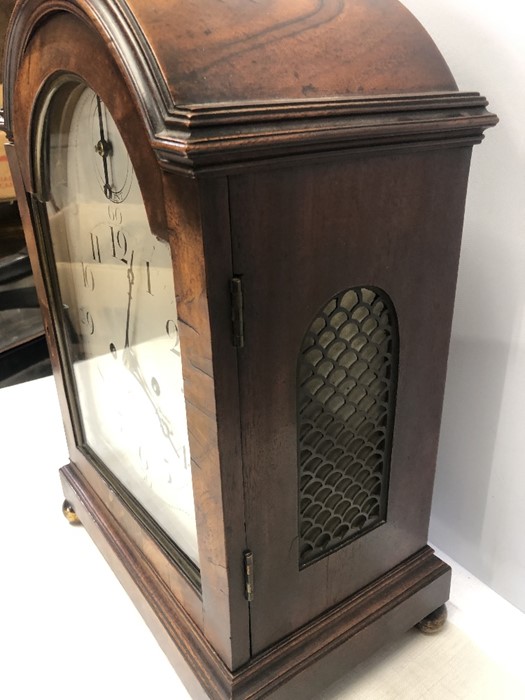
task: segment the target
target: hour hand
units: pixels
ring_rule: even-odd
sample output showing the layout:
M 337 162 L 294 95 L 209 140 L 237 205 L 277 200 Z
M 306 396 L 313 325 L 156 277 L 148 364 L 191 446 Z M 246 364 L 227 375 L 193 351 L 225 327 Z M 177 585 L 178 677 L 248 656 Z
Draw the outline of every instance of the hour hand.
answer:
M 163 434 L 169 441 L 176 452 L 178 451 L 172 439 L 173 431 L 169 421 L 157 405 L 152 395 L 148 384 L 143 375 L 135 354 L 131 348 L 126 346 L 123 351 L 123 361 L 124 365 L 132 374 L 141 386 L 144 392 L 156 413 Z
M 142 384 L 144 383 L 137 360 L 135 354 L 131 348 L 126 344 L 123 350 L 122 354 L 122 358 L 124 365 L 138 380 Z
M 135 378 L 141 386 L 151 402 L 152 398 L 150 395 L 149 388 L 140 368 L 137 358 L 135 354 L 129 345 L 126 345 L 123 350 L 122 357 L 123 363 L 126 368 Z
M 139 383 L 147 397 L 152 404 L 158 414 L 158 410 L 153 398 L 151 395 L 148 384 L 141 371 L 137 358 L 135 354 L 129 345 L 126 345 L 123 350 L 122 358 L 124 365 L 137 381 Z

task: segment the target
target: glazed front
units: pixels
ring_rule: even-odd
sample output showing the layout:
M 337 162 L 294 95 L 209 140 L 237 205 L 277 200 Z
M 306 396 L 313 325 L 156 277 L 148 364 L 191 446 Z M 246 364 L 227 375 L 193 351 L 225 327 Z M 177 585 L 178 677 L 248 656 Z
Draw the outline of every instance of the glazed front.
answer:
M 19 199 L 30 195 L 24 221 L 61 401 L 73 473 L 64 476 L 92 492 L 98 508 L 115 521 L 189 616 L 193 635 L 212 645 L 227 666 L 235 667 L 249 659 L 248 614 L 241 562 L 246 545 L 243 529 L 242 480 L 224 490 L 224 483 L 235 481 L 221 470 L 217 416 L 226 412 L 223 384 L 231 385 L 231 375 L 214 377 L 216 362 L 222 370 L 229 358 L 213 358 L 211 328 L 215 313 L 208 308 L 222 302 L 221 294 L 207 295 L 211 277 L 204 260 L 205 235 L 219 217 L 202 215 L 197 183 L 179 176 L 163 177 L 127 86 L 101 39 L 86 23 L 66 13 L 57 13 L 33 35 L 18 76 L 14 141 L 21 145 L 17 155 Z M 235 363 L 229 323 L 212 339 L 215 346 L 221 342 Z M 53 102 L 58 84 L 79 92 L 75 101 Z M 86 101 L 89 125 L 81 129 L 65 128 L 84 114 L 82 99 Z M 86 152 L 80 163 L 72 157 L 68 176 L 67 157 L 85 146 Z M 180 482 L 181 474 L 185 484 L 170 494 L 174 477 Z M 102 548 L 103 536 L 97 528 L 91 534 Z M 226 528 L 235 534 L 226 541 Z M 100 130 L 99 97 L 103 136 Z M 231 628 L 238 630 L 232 641 Z
M 52 98 L 44 119 L 48 125 L 36 146 L 37 151 L 48 152 L 49 163 L 42 175 L 47 201 L 46 251 L 54 258 L 56 307 L 63 309 L 56 322 L 63 329 L 61 338 L 64 366 L 72 381 L 70 403 L 77 415 L 80 432 L 76 439 L 92 457 L 113 473 L 197 567 L 199 560 L 179 333 L 169 242 L 152 236 L 135 172 L 117 127 L 100 97 L 80 81 L 64 79 Z

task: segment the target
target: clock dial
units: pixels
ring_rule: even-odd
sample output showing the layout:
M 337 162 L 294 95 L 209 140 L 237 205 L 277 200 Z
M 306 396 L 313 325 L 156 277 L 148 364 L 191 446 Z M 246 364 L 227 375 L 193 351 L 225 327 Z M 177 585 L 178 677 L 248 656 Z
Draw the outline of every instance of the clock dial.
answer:
M 75 391 L 86 446 L 123 484 L 173 540 L 198 566 L 198 553 L 177 312 L 169 243 L 151 235 L 140 189 L 126 148 L 113 119 L 99 97 L 85 85 L 77 85 L 52 103 L 50 115 L 49 192 L 48 217 Z

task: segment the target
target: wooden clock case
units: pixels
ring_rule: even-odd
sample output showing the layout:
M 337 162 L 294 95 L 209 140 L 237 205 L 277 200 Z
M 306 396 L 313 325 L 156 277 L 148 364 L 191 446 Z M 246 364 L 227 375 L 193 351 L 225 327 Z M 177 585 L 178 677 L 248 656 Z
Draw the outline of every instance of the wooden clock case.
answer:
M 65 496 L 117 575 L 195 698 L 313 698 L 328 681 L 431 613 L 449 598 L 450 571 L 426 544 L 467 180 L 472 147 L 496 120 L 478 93 L 461 93 L 431 39 L 405 8 L 394 0 L 341 0 L 247 3 L 202 1 L 196 14 L 193 2 L 162 0 L 20 0 L 11 21 L 6 54 L 6 129 L 12 141 L 9 151 L 63 411 L 71 461 L 61 472 Z M 110 475 L 89 463 L 71 404 L 71 372 L 61 359 L 60 314 L 49 290 L 52 268 L 38 201 L 46 198 L 34 146 L 55 83 L 76 75 L 100 95 L 120 129 L 138 176 L 153 233 L 170 240 L 177 297 L 201 565 L 198 571 Z M 312 323 L 348 290 L 387 295 L 398 340 L 395 375 L 390 388 L 391 442 L 384 456 L 381 514 L 372 524 L 323 553 L 302 557 L 300 461 L 298 446 L 298 369 L 302 344 Z

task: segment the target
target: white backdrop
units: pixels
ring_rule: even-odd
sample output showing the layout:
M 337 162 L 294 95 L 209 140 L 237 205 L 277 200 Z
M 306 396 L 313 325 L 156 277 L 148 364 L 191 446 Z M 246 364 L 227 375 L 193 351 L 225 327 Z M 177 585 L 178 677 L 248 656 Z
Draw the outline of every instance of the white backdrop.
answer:
M 474 150 L 467 203 L 463 242 L 430 533 L 430 540 L 516 606 L 525 612 L 525 460 L 524 456 L 525 414 L 525 2 L 518 0 L 403 0 L 403 4 L 419 19 L 431 35 L 447 61 L 461 90 L 478 90 L 490 100 L 489 109 L 500 116 L 500 124 L 486 133 L 486 140 Z

